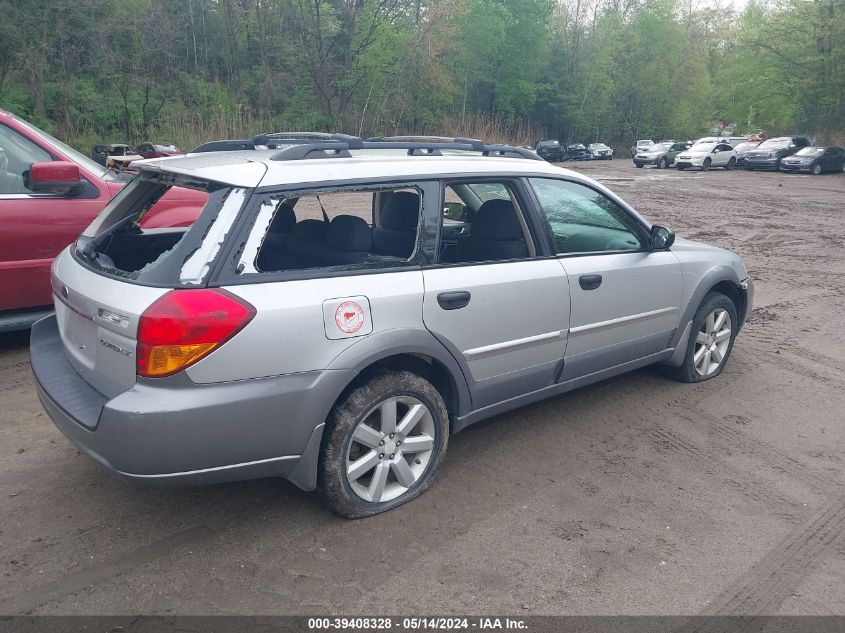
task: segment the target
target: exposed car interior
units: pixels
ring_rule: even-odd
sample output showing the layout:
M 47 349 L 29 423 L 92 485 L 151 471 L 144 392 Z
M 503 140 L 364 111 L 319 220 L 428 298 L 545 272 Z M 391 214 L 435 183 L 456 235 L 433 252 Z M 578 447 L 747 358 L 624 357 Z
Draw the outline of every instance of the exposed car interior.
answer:
M 455 263 L 520 259 L 532 256 L 536 253 L 526 222 L 508 186 L 501 182 L 461 183 L 447 184 L 439 253 L 439 263 Z
M 275 201 L 276 207 L 255 261 L 255 269 L 264 272 L 360 264 L 368 262 L 402 262 L 410 259 L 416 246 L 421 204 L 421 196 L 417 190 L 333 193 L 295 198 L 283 198 Z
M 415 190 L 340 192 L 309 196 L 273 199 L 274 210 L 254 263 L 254 270 L 260 272 L 293 270 L 372 263 L 404 262 L 410 260 L 416 246 L 421 205 L 420 194 Z M 537 255 L 527 221 L 508 182 L 471 182 L 455 181 L 446 184 L 437 262 L 443 264 L 525 259 Z M 644 241 L 640 230 L 626 213 L 614 202 L 598 192 L 575 183 L 540 179 L 531 181 L 551 229 L 556 254 L 638 250 Z

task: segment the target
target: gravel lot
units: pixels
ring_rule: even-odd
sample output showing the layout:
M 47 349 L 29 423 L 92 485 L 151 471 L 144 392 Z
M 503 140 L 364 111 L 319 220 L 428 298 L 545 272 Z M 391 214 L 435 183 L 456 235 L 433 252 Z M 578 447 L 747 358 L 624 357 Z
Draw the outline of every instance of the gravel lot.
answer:
M 756 305 L 723 376 L 701 385 L 678 385 L 652 369 L 642 370 L 491 420 L 455 436 L 434 487 L 416 502 L 384 515 L 354 523 L 334 517 L 315 498 L 282 481 L 267 480 L 202 488 L 142 489 L 115 481 L 62 438 L 39 406 L 30 372 L 26 333 L 0 336 L 0 614 L 305 614 L 323 613 L 398 614 L 492 613 L 547 614 L 845 614 L 845 309 L 845 174 L 819 177 L 720 171 L 701 173 L 634 168 L 629 159 L 573 165 L 619 192 L 650 219 L 674 228 L 678 235 L 723 246 L 741 253 L 757 286 Z

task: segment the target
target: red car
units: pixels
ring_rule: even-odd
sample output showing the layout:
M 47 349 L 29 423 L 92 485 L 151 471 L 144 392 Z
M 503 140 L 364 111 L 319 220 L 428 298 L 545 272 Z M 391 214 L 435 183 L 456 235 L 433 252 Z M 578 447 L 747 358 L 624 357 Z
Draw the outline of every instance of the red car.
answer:
M 137 153 L 146 159 L 184 155 L 184 152 L 179 149 L 175 146 L 171 144 L 142 143 L 136 147 Z
M 0 331 L 26 328 L 37 318 L 51 310 L 52 298 L 50 267 L 55 256 L 78 236 L 126 183 L 129 178 L 112 172 L 91 159 L 9 112 L 0 109 Z M 143 228 L 191 226 L 207 199 L 207 193 L 196 190 L 173 188 L 144 217 Z

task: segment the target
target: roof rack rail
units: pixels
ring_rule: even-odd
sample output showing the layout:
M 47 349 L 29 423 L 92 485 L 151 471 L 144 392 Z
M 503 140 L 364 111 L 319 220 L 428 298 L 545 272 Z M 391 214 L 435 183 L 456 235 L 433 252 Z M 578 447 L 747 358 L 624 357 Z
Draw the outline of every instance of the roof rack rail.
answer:
M 461 137 L 415 136 L 372 137 L 365 140 L 357 136 L 319 132 L 288 132 L 276 133 L 268 132 L 249 139 L 221 140 L 203 144 L 194 149 L 191 153 L 207 152 L 253 150 L 261 148 L 279 150 L 269 158 L 275 161 L 300 160 L 311 158 L 330 158 L 351 157 L 349 150 L 376 149 L 404 149 L 411 156 L 442 156 L 442 150 L 479 152 L 484 156 L 502 156 L 541 160 L 532 150 L 501 144 L 486 144 L 483 140 Z
M 310 143 L 300 143 L 289 146 L 272 155 L 270 159 L 276 161 L 301 160 L 309 158 L 348 158 L 352 155 L 349 153 L 350 145 L 344 142 L 331 140 L 329 141 Z M 318 156 L 312 156 L 313 153 Z
M 366 142 L 379 143 L 401 143 L 406 142 L 429 146 L 440 145 L 453 145 L 455 144 L 468 145 L 475 151 L 484 151 L 485 144 L 483 140 L 461 137 L 422 136 L 406 135 L 401 136 L 379 137 L 369 137 Z
M 457 149 L 461 150 L 469 149 L 480 152 L 485 156 L 501 156 L 518 157 L 537 160 L 543 160 L 531 150 L 502 144 L 487 144 L 482 140 L 464 137 L 414 136 L 407 135 L 405 136 L 377 137 L 368 138 L 365 144 L 376 143 L 381 147 L 394 147 L 393 144 L 406 142 L 415 144 L 414 150 Z M 432 152 L 421 152 L 413 155 L 436 155 Z
M 211 141 L 200 145 L 191 150 L 189 153 L 197 153 L 229 151 L 255 150 L 256 147 L 253 139 L 232 139 L 230 140 L 221 140 Z

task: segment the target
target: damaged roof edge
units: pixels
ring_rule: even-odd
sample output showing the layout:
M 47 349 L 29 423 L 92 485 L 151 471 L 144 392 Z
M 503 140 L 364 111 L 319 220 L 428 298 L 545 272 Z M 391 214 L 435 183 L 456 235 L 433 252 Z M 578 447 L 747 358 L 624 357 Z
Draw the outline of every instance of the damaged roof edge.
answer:
M 144 172 L 155 173 L 169 173 L 217 182 L 238 187 L 253 188 L 257 187 L 267 172 L 267 167 L 263 162 L 249 160 L 242 157 L 223 153 L 201 154 L 183 157 L 157 158 L 137 161 L 132 164 Z

